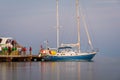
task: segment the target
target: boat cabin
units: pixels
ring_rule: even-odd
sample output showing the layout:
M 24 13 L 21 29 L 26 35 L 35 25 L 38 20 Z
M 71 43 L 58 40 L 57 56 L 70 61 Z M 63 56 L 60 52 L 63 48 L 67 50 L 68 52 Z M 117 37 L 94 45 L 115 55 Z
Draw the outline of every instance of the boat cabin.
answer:
M 11 44 L 13 40 L 11 37 L 0 37 L 0 46 L 3 47 L 8 47 L 8 46 L 12 47 L 12 44 Z
M 14 46 L 20 47 L 20 46 L 13 38 L 9 37 L 0 37 L 0 47 L 11 47 L 12 48 Z
M 72 47 L 65 46 L 67 47 L 59 47 L 58 50 L 59 53 L 64 52 L 69 52 L 73 51 Z

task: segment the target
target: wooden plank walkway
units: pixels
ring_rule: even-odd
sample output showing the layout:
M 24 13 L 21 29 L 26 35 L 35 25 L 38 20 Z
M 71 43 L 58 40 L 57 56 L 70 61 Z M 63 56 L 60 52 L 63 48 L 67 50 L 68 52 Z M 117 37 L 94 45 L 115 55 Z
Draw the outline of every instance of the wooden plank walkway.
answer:
M 16 62 L 30 61 L 41 61 L 41 57 L 40 57 L 37 55 L 0 55 L 0 62 L 13 62 L 11 61 Z

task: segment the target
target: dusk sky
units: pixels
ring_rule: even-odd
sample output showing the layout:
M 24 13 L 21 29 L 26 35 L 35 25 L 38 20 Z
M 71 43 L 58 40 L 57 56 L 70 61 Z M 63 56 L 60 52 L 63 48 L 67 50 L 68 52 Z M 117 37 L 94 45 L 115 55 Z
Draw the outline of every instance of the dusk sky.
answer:
M 21 44 L 27 47 L 32 46 L 33 50 L 33 52 L 37 54 L 38 50 L 39 51 L 41 43 L 42 45 L 46 44 L 43 41 L 48 40 L 50 48 L 51 47 L 56 47 L 56 0 L 7 0 L 0 0 L 0 36 L 5 37 L 12 37 L 16 40 Z M 92 40 L 92 42 L 95 48 L 99 48 L 100 52 L 100 53 L 105 54 L 111 55 L 115 54 L 115 55 L 119 54 L 120 50 L 120 0 L 80 0 L 80 6 L 82 9 L 82 13 L 84 13 L 86 21 Z M 73 43 L 77 42 L 77 35 L 76 30 L 77 32 L 76 21 L 75 2 L 75 0 L 59 0 L 59 7 L 60 27 L 60 43 Z M 84 42 L 84 38 L 83 40 L 81 44 L 85 43 Z M 83 32 L 85 31 L 80 31 Z M 83 37 L 84 33 L 82 36 Z

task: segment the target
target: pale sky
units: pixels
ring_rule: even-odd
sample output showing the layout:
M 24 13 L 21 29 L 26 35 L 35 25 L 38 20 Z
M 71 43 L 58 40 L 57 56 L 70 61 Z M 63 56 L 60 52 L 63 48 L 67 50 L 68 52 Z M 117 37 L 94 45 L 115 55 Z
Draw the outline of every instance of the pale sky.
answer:
M 41 44 L 44 45 L 44 40 L 48 40 L 50 48 L 51 47 L 56 47 L 56 0 L 49 0 L 51 1 L 45 0 L 0 0 L 0 36 L 7 37 L 12 37 L 18 41 L 21 44 L 27 47 L 32 46 L 34 51 L 33 52 L 37 54 Z M 116 54 L 120 52 L 120 31 L 119 33 L 120 27 L 120 0 L 80 0 L 80 7 L 81 7 L 84 14 L 92 40 L 94 47 L 100 49 L 101 53 L 106 54 L 111 54 L 116 51 L 115 55 Z M 75 3 L 75 0 L 59 0 L 59 6 L 60 26 L 60 43 L 75 43 L 77 39 L 76 30 L 77 30 L 76 23 Z M 84 39 L 82 39 L 81 44 L 85 43 L 84 42 Z M 85 31 L 80 31 L 83 32 Z

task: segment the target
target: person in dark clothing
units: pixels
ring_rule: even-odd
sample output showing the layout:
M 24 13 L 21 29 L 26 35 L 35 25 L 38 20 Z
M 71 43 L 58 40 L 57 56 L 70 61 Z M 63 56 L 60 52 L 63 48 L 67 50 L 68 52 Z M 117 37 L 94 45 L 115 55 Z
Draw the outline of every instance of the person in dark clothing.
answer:
M 8 47 L 8 52 L 9 56 L 12 51 L 11 47 Z
M 32 47 L 30 45 L 29 50 L 31 56 L 32 53 Z

